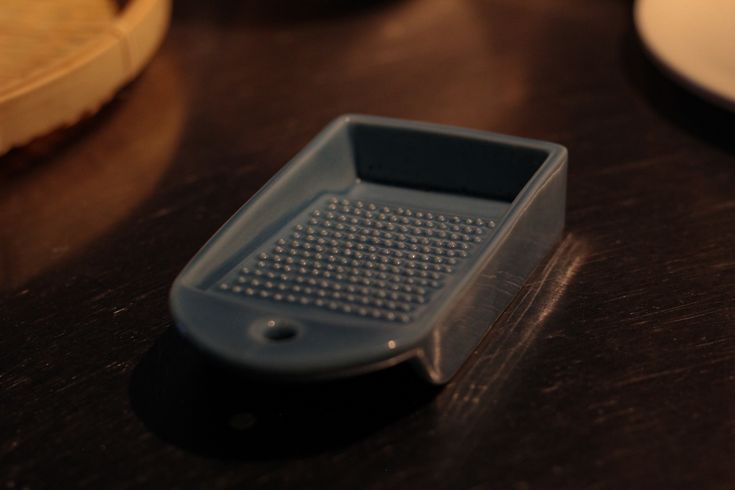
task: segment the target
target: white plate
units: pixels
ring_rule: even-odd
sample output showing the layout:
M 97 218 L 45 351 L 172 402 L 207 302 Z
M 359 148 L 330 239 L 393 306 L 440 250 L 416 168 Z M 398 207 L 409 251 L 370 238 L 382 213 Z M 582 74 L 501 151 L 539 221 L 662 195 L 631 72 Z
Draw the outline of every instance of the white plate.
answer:
M 635 8 L 635 23 L 641 38 L 646 47 L 665 69 L 681 82 L 701 95 L 731 110 L 735 110 L 735 0 L 637 0 Z

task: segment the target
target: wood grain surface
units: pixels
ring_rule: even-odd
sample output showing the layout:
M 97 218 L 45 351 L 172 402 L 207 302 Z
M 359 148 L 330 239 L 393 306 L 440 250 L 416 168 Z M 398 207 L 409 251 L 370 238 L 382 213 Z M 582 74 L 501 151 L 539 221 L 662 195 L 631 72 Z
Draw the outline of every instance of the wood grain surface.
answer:
M 340 0 L 212 1 L 177 0 L 170 35 L 149 68 L 107 108 L 89 122 L 5 155 L 0 164 L 0 488 L 298 488 L 333 489 L 636 488 L 734 488 L 735 482 L 735 116 L 701 102 L 661 76 L 643 54 L 632 27 L 631 2 L 620 0 L 410 0 L 349 2 Z M 271 385 L 249 380 L 210 364 L 173 332 L 166 297 L 173 278 L 210 235 L 328 121 L 347 111 L 439 122 L 550 140 L 566 145 L 570 153 L 567 232 L 552 257 L 538 270 L 456 378 L 444 389 L 429 388 L 402 367 L 360 378 L 316 385 Z

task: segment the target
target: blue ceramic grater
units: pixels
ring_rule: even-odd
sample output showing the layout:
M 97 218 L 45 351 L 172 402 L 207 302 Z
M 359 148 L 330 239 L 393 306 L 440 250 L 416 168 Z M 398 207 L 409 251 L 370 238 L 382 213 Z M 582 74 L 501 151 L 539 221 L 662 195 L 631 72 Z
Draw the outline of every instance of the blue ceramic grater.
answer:
M 317 379 L 356 374 L 408 361 L 430 381 L 441 385 L 451 378 L 559 238 L 564 225 L 567 152 L 561 145 L 464 129 L 368 116 L 351 115 L 338 118 L 276 175 L 219 230 L 178 276 L 171 290 L 171 307 L 179 330 L 196 345 L 217 358 L 258 375 L 286 378 Z

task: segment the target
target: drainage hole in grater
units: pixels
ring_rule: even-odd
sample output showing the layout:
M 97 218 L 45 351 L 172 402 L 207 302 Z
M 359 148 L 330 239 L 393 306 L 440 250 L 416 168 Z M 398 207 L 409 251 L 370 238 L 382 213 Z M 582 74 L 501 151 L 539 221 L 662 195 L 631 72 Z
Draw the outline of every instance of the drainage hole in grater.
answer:
M 271 320 L 266 323 L 266 328 L 263 332 L 263 335 L 267 340 L 275 342 L 281 342 L 294 339 L 298 335 L 298 331 L 294 326 L 284 323 L 279 323 Z

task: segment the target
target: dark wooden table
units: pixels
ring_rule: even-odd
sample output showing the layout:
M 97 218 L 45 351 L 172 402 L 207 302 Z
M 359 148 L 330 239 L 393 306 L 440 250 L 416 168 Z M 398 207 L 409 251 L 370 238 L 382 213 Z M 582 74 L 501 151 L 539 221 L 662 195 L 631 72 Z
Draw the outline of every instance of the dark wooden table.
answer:
M 630 1 L 591 0 L 217 1 L 177 1 L 170 35 L 147 71 L 100 114 L 80 125 L 0 158 L 0 488 L 373 488 L 734 488 L 735 479 L 735 117 L 697 100 L 664 78 L 643 54 L 632 27 Z M 260 384 L 208 364 L 173 332 L 166 296 L 174 276 L 212 233 L 326 123 L 345 112 L 368 113 L 452 124 L 551 140 L 569 147 L 568 231 L 556 252 L 535 275 L 453 382 L 441 390 L 427 387 L 402 368 L 351 380 L 309 386 Z

